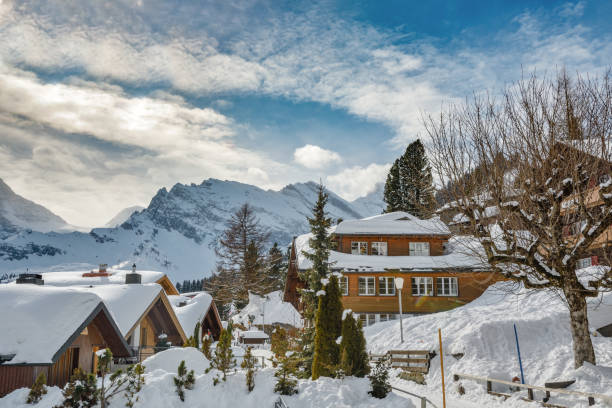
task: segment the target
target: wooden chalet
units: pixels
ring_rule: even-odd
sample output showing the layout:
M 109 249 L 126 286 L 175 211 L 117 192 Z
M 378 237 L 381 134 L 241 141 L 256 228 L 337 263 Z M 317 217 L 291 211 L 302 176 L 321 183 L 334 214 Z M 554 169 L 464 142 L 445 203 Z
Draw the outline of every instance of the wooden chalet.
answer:
M 489 285 L 500 279 L 499 275 L 491 273 L 487 265 L 482 263 L 480 258 L 469 254 L 456 239 L 452 240 L 450 229 L 438 219 L 422 220 L 404 212 L 395 212 L 358 220 L 346 220 L 337 225 L 332 234 L 338 249 L 330 252 L 331 269 L 342 274 L 340 280 L 344 308 L 353 310 L 366 326 L 375 322 L 396 319 L 399 313 L 398 292 L 395 287 L 394 278 L 399 277 L 405 278 L 402 289 L 402 308 L 404 314 L 420 314 L 448 310 L 467 303 L 480 296 Z M 299 278 L 299 271 L 305 271 L 311 267 L 310 261 L 303 255 L 303 251 L 309 251 L 310 233 L 294 238 L 290 253 L 290 261 L 284 299 L 300 310 L 299 290 L 305 286 Z
M 40 372 L 45 372 L 47 384 L 62 387 L 66 384 L 75 368 L 79 367 L 87 372 L 95 372 L 97 363 L 95 353 L 98 349 L 110 348 L 115 357 L 127 358 L 131 356 L 131 350 L 101 298 L 95 294 L 71 288 L 58 288 L 39 286 L 42 281 L 39 276 L 29 280 L 36 283 L 23 283 L 11 285 L 0 285 L 0 307 L 4 312 L 0 317 L 0 397 L 18 388 L 31 386 Z M 20 281 L 27 282 L 27 278 Z
M 198 292 L 187 295 L 168 296 L 173 308 L 184 331 L 188 337 L 193 335 L 196 326 L 199 321 L 200 327 L 198 334 L 201 341 L 204 335 L 210 335 L 216 342 L 219 338 L 222 327 L 222 322 L 215 303 L 211 295 L 206 292 Z

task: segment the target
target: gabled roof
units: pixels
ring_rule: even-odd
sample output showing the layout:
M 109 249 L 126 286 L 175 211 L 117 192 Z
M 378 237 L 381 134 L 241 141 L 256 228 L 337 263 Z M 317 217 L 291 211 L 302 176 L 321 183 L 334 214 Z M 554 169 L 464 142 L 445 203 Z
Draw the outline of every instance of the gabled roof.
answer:
M 211 295 L 205 292 L 200 292 L 193 297 L 190 297 L 182 295 L 167 296 L 177 317 L 185 333 L 192 333 L 197 323 L 202 321 L 209 312 L 213 303 L 213 299 Z
M 433 235 L 450 236 L 450 230 L 438 217 L 425 220 L 420 219 L 406 212 L 399 211 L 356 220 L 346 220 L 337 225 L 335 233 L 339 235 L 370 235 L 424 235 L 429 236 Z
M 48 287 L 29 284 L 16 284 L 14 285 L 0 285 L 0 308 L 3 312 L 0 316 L 0 355 L 9 361 L 4 364 L 25 364 L 44 365 L 54 363 L 92 321 L 105 329 L 103 333 L 116 356 L 130 356 L 129 348 L 101 298 L 94 293 L 88 293 L 78 289 Z

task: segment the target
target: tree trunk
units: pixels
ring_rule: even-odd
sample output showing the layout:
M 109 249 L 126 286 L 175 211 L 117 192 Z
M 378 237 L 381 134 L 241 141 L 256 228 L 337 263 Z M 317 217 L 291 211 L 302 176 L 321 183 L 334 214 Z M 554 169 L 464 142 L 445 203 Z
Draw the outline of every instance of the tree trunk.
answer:
M 594 349 L 590 335 L 588 321 L 586 297 L 581 293 L 581 289 L 575 288 L 565 288 L 564 290 L 570 314 L 570 326 L 573 339 L 573 345 L 575 368 L 580 368 L 585 361 L 596 365 Z

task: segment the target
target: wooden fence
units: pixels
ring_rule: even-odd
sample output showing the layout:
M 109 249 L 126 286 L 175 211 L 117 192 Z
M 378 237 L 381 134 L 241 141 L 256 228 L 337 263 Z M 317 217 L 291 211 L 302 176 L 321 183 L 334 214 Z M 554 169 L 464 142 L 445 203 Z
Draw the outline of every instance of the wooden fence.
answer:
M 496 393 L 492 391 L 492 383 L 502 384 L 517 388 L 527 389 L 528 393 L 528 396 L 526 400 L 535 401 L 534 394 L 534 390 L 542 391 L 546 393 L 546 396 L 543 400 L 543 405 L 551 407 L 559 407 L 557 406 L 545 403 L 550 397 L 551 392 L 562 394 L 579 396 L 587 398 L 589 405 L 595 405 L 595 399 L 599 399 L 609 404 L 612 403 L 612 396 L 594 393 L 581 392 L 549 387 L 545 387 L 518 383 L 508 381 L 457 373 L 453 377 L 455 381 L 457 381 L 462 378 L 486 383 L 487 391 L 490 394 L 509 398 L 510 394 Z
M 389 350 L 386 354 L 370 354 L 370 360 L 375 362 L 387 355 L 391 355 L 391 368 L 401 368 L 409 371 L 427 374 L 430 366 L 430 361 L 434 354 L 429 351 L 425 350 Z

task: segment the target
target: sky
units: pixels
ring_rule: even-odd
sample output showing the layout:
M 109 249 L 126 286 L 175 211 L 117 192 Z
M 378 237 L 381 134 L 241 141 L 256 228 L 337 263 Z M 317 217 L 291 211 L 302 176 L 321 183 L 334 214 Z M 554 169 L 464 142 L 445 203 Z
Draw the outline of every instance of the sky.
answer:
M 180 183 L 199 183 L 208 178 L 234 180 L 276 190 L 290 183 L 318 180 L 349 201 L 368 194 L 384 179 L 391 163 L 418 137 L 427 142 L 422 125 L 423 115 L 435 115 L 444 105 L 459 103 L 476 91 L 497 94 L 525 74 L 553 75 L 562 68 L 583 75 L 598 75 L 612 64 L 612 1 L 388 1 L 126 0 L 110 1 L 0 0 L 0 177 L 19 194 L 45 206 L 73 225 L 88 227 L 103 225 L 124 207 L 147 204 L 158 189 Z

